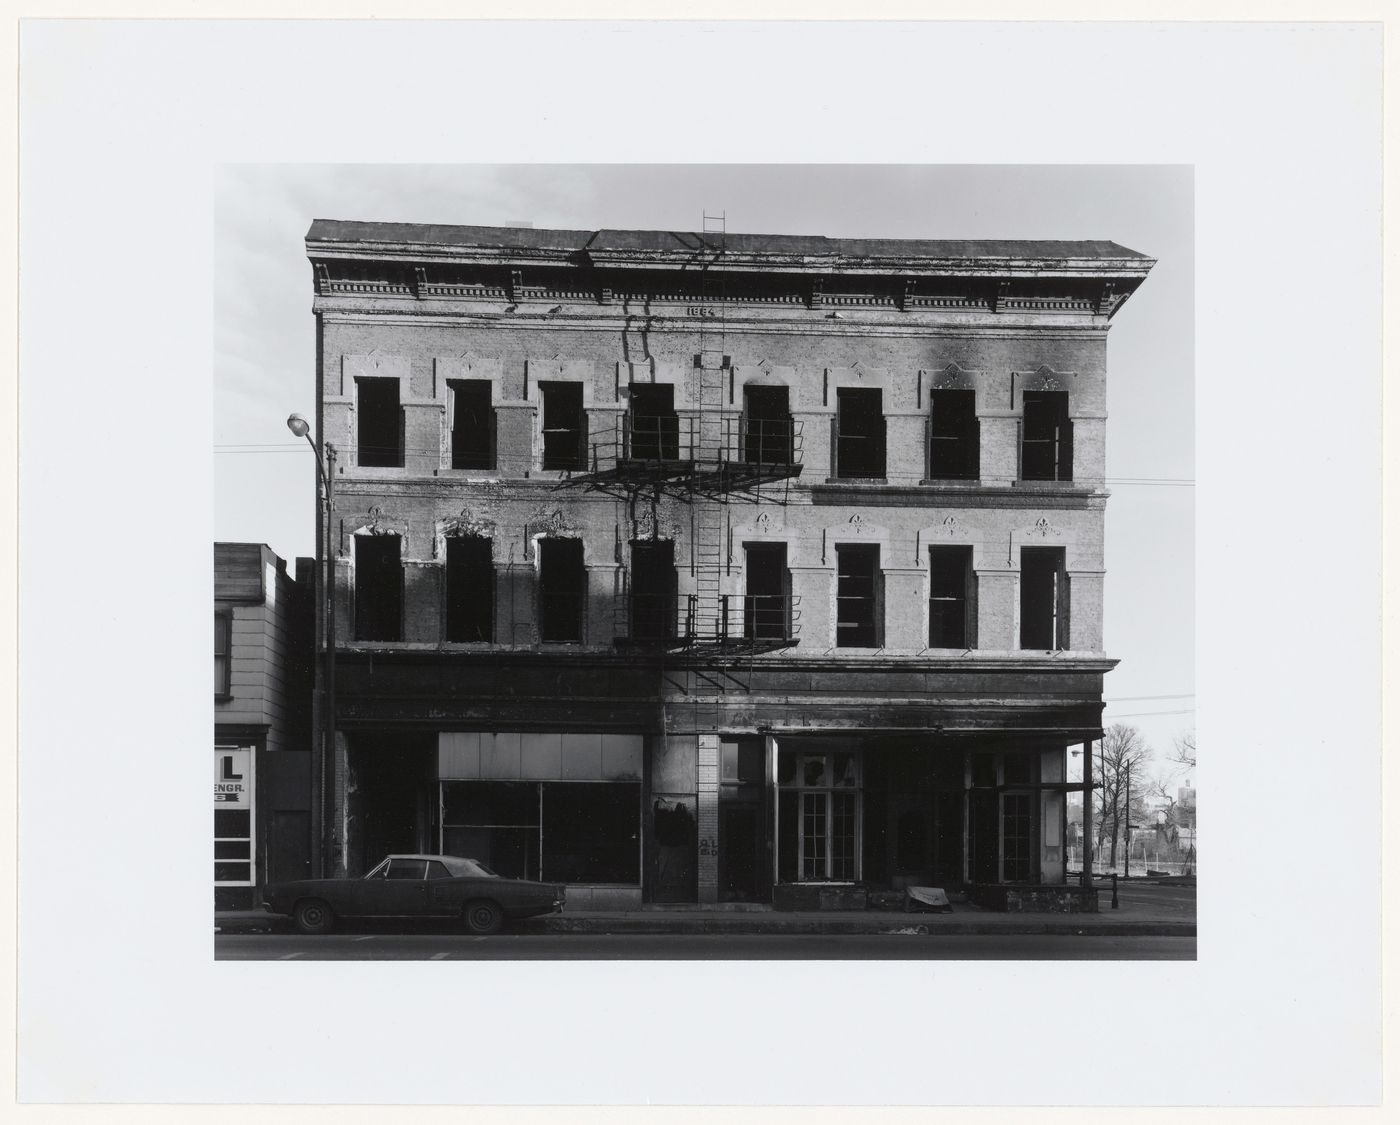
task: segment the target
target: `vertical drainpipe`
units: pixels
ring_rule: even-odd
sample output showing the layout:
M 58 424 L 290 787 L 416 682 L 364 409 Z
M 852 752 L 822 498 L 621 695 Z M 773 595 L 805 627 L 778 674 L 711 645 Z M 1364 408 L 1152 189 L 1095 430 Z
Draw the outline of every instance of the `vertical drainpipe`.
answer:
M 962 873 L 964 885 L 970 881 L 970 856 L 972 840 L 972 827 L 970 821 L 971 751 L 965 748 L 963 752 L 963 830 Z
M 772 827 L 769 835 L 771 844 L 771 869 L 773 886 L 776 887 L 779 881 L 780 830 L 779 811 L 780 805 L 778 779 L 778 743 L 776 737 L 770 734 L 766 738 L 768 772 L 772 795 Z

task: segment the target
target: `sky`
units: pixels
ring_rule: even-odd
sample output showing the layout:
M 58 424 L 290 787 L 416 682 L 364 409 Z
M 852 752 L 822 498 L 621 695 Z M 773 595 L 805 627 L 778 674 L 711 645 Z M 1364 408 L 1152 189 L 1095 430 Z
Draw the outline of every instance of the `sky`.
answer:
M 527 222 L 538 227 L 700 230 L 703 214 L 724 214 L 731 232 L 930 239 L 1107 239 L 1158 259 L 1150 276 L 1114 317 L 1109 335 L 1107 469 L 1112 494 L 1106 516 L 1105 651 L 1122 662 L 1106 679 L 1104 723 L 1127 722 L 1139 727 L 1165 773 L 1173 740 L 1194 726 L 1194 564 L 1193 175 L 1189 166 L 721 165 L 225 165 L 215 176 L 214 443 L 215 539 L 265 542 L 288 561 L 314 551 L 315 479 L 310 449 L 284 428 L 292 411 L 315 417 L 312 276 L 302 242 L 314 218 L 485 225 Z

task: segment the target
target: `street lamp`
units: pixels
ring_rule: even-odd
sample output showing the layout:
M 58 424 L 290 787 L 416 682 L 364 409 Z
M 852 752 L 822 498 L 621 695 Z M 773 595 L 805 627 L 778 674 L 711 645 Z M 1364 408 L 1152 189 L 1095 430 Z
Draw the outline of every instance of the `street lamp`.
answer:
M 312 829 L 312 870 L 315 877 L 325 876 L 325 804 L 327 763 L 335 758 L 335 594 L 333 532 L 333 490 L 335 450 L 331 443 L 323 440 L 324 459 L 310 435 L 311 426 L 302 415 L 293 412 L 287 419 L 287 427 L 296 437 L 305 437 L 313 452 L 325 506 L 325 523 L 322 529 L 318 520 L 316 557 L 317 573 L 324 596 L 318 600 L 324 607 L 324 664 L 318 737 L 312 741 L 312 773 L 314 788 L 311 811 Z

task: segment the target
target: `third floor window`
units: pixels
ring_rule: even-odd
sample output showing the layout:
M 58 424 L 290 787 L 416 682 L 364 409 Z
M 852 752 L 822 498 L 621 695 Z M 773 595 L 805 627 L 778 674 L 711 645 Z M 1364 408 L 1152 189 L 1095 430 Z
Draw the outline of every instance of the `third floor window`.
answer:
M 540 389 L 542 404 L 543 454 L 541 467 L 545 470 L 572 471 L 587 468 L 587 419 L 583 406 L 583 389 L 581 383 L 563 382 L 541 382 Z
M 838 388 L 837 397 L 835 476 L 841 478 L 883 478 L 886 474 L 885 424 L 881 389 L 853 388 Z
M 1069 392 L 1059 391 L 1026 392 L 1024 396 L 1021 443 L 1021 479 L 1028 481 L 1071 481 L 1073 477 L 1073 429 L 1069 411 Z
M 400 386 L 398 378 L 384 377 L 357 377 L 355 381 L 357 394 L 357 437 L 358 451 L 357 464 L 366 467 L 403 467 L 403 417 L 400 401 Z
M 451 400 L 451 468 L 456 469 L 494 469 L 496 465 L 496 421 L 491 402 L 492 388 L 488 380 L 450 380 L 448 384 Z
M 975 404 L 976 391 L 964 389 L 935 390 L 930 394 L 931 408 L 929 420 L 929 478 L 935 480 L 976 480 L 979 476 L 979 445 L 980 431 Z

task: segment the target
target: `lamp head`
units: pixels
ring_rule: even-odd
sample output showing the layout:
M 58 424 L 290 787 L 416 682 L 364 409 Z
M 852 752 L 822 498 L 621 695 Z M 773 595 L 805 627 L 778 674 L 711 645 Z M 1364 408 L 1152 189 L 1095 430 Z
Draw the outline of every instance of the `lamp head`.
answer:
M 290 431 L 297 437 L 304 437 L 308 435 L 310 431 L 310 425 L 300 414 L 294 413 L 287 418 L 286 424 Z

